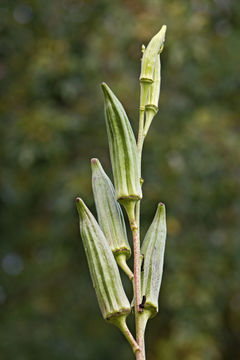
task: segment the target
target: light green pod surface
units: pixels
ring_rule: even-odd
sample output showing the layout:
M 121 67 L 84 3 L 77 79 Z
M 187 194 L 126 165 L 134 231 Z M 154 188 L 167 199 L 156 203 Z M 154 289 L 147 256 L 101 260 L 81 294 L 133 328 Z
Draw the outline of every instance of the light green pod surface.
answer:
M 144 129 L 144 135 L 146 136 L 152 121 L 155 115 L 157 114 L 158 110 L 158 106 L 160 93 L 161 77 L 161 68 L 160 55 L 158 55 L 156 61 L 153 77 L 153 82 L 150 86 L 148 97 L 146 104 L 145 110 L 146 112 L 146 119 Z
M 116 324 L 118 323 L 120 317 L 129 315 L 130 309 L 130 305 L 123 288 L 117 264 L 109 245 L 100 227 L 92 214 L 81 199 L 77 197 L 77 207 L 79 215 L 80 225 L 80 231 L 84 247 L 86 254 L 92 280 L 96 293 L 99 305 L 104 319 Z
M 142 282 L 142 296 L 145 296 L 145 300 L 144 309 L 151 311 L 151 317 L 155 316 L 158 311 L 158 300 L 162 277 L 163 270 L 164 256 L 166 236 L 167 231 L 166 226 L 166 220 L 165 207 L 163 203 L 159 203 L 155 216 L 151 225 L 146 235 L 141 248 L 141 252 L 144 257 L 143 269 Z
M 127 266 L 126 261 L 131 255 L 131 249 L 127 238 L 127 234 L 123 214 L 120 206 L 116 199 L 115 190 L 111 181 L 103 169 L 99 159 L 91 159 L 92 175 L 92 185 L 94 197 L 98 218 L 98 222 L 102 230 L 119 265 L 120 265 L 131 279 L 133 275 Z
M 146 111 L 149 106 L 155 107 L 156 111 L 158 110 L 158 106 L 160 93 L 161 75 L 161 67 L 160 56 L 158 53 L 156 60 L 155 68 L 154 69 L 153 80 L 154 80 L 150 87 L 148 100 L 146 106 Z
M 124 204 L 125 202 L 136 201 L 142 198 L 142 192 L 140 184 L 140 173 L 138 163 L 136 141 L 129 121 L 126 113 L 121 103 L 107 85 L 103 82 L 102 87 L 104 95 L 105 109 L 105 114 L 108 137 L 111 161 L 112 166 L 117 200 Z
M 140 82 L 152 83 L 154 80 L 153 75 L 154 77 L 154 70 L 157 58 L 158 55 L 165 41 L 166 25 L 163 25 L 159 32 L 151 39 L 147 47 L 144 51 L 141 63 L 141 67 Z

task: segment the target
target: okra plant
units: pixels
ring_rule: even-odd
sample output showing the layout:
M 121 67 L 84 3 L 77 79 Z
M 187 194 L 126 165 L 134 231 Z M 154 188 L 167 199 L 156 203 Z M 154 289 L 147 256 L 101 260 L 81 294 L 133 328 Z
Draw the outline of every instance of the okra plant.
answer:
M 110 155 L 114 181 L 114 186 L 105 172 L 99 160 L 95 158 L 91 160 L 93 193 L 98 217 L 98 223 L 81 198 L 76 198 L 80 222 L 80 232 L 86 254 L 92 280 L 103 317 L 106 321 L 115 325 L 120 329 L 130 344 L 137 360 L 146 360 L 144 338 L 147 321 L 156 315 L 158 311 L 158 300 L 162 276 L 166 234 L 166 220 L 165 207 L 163 203 L 159 203 L 153 220 L 141 245 L 140 238 L 140 204 L 142 197 L 141 159 L 144 140 L 154 117 L 158 111 L 158 106 L 160 91 L 161 74 L 160 55 L 163 49 L 165 39 L 166 25 L 152 38 L 147 47 L 142 46 L 142 52 L 140 82 L 140 96 L 138 137 L 136 141 L 130 122 L 124 108 L 111 89 L 106 84 L 102 82 L 105 110 L 105 116 L 109 145 Z M 133 299 L 130 303 L 125 293 L 122 283 L 118 266 L 123 270 L 133 284 Z M 135 337 L 130 331 L 125 320 L 134 308 L 135 320 Z M 134 260 L 133 271 L 129 268 L 127 261 L 133 252 Z M 131 227 L 132 241 L 128 241 L 126 225 Z M 122 208 L 126 211 L 127 225 L 125 222 Z

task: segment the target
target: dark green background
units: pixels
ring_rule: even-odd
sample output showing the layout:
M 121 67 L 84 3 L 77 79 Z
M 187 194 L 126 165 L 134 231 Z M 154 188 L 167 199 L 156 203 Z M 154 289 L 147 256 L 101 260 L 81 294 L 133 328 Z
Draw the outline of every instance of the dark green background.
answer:
M 236 360 L 240 358 L 240 190 L 239 110 L 240 18 L 240 2 L 232 0 L 115 1 L 111 0 L 40 0 L 24 1 L 2 0 L 0 4 L 0 94 L 1 134 L 0 149 L 1 163 L 0 182 L 1 228 L 0 265 L 0 360 L 52 360 L 133 359 L 130 348 L 118 330 L 103 322 L 94 294 L 79 234 L 74 198 L 80 194 L 94 213 L 91 185 L 90 157 L 98 157 L 109 174 L 111 174 L 103 111 L 103 100 L 99 84 L 105 80 L 124 104 L 136 134 L 137 126 L 141 45 L 148 42 L 164 23 L 168 26 L 165 48 L 162 57 L 162 89 L 159 112 L 154 120 L 145 144 L 143 157 L 144 197 L 142 204 L 142 229 L 144 234 L 152 219 L 158 202 L 163 201 L 167 206 L 168 230 L 164 274 L 160 297 L 160 314 L 148 325 L 146 337 L 148 360 Z

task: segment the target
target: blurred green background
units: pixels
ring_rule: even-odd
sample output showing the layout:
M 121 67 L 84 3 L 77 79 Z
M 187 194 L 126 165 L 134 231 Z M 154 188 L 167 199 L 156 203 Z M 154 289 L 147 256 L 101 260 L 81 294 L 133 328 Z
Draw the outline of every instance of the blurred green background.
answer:
M 168 233 L 164 274 L 160 297 L 160 314 L 149 323 L 146 336 L 148 360 L 240 360 L 240 190 L 239 110 L 240 18 L 240 2 L 232 0 L 113 1 L 109 0 L 30 0 L 23 1 L 1 0 L 0 5 L 0 109 L 1 203 L 0 284 L 0 351 L 2 360 L 50 360 L 133 359 L 130 348 L 118 330 L 103 322 L 92 286 L 78 229 L 78 219 L 75 207 L 75 197 L 80 194 L 95 214 L 91 186 L 90 158 L 98 156 L 109 175 L 111 172 L 103 110 L 103 100 L 99 84 L 105 80 L 125 105 L 136 134 L 137 128 L 141 45 L 147 43 L 164 23 L 168 26 L 166 42 L 162 57 L 162 87 L 159 112 L 153 123 L 145 143 L 143 159 L 144 197 L 142 204 L 142 234 L 146 232 L 159 201 L 166 203 L 168 218 Z M 127 284 L 129 298 L 132 291 Z

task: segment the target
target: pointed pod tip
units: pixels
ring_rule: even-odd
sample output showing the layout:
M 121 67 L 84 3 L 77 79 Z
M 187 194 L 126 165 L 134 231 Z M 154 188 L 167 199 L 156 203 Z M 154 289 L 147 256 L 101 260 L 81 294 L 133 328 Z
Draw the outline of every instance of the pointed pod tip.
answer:
M 159 202 L 158 205 L 158 209 L 166 210 L 165 209 L 165 204 L 161 202 Z
M 106 99 L 107 96 L 109 99 L 112 99 L 114 95 L 109 86 L 104 82 L 101 83 L 102 90 Z
M 104 82 L 102 82 L 101 85 L 103 92 L 107 92 L 109 88 L 108 85 Z
M 167 28 L 168 27 L 164 24 L 161 29 L 163 32 L 166 32 Z
M 165 38 L 167 27 L 166 25 L 163 25 L 157 34 L 153 37 L 151 41 L 154 39 L 157 40 L 157 43 L 160 49 L 163 45 L 165 41 Z
M 159 38 L 161 43 L 161 47 L 162 46 L 165 40 L 165 38 L 167 27 L 166 25 L 163 25 L 160 30 L 158 34 L 157 35 Z
M 79 215 L 81 211 L 85 206 L 85 205 L 83 201 L 80 197 L 77 197 L 76 200 L 76 204 Z
M 167 26 L 165 25 L 163 25 L 160 30 L 159 32 L 159 36 L 160 34 L 163 36 L 163 40 L 165 38 L 166 30 L 167 30 Z
M 165 218 L 166 216 L 166 209 L 164 203 L 160 202 L 159 204 L 158 202 L 157 212 L 156 210 L 156 214 L 157 218 L 159 216 Z
M 92 158 L 91 161 L 92 166 L 93 165 L 95 165 L 100 162 L 99 161 L 97 158 Z
M 92 171 L 99 169 L 103 168 L 102 167 L 100 161 L 96 158 L 92 158 L 91 161 L 91 165 Z

